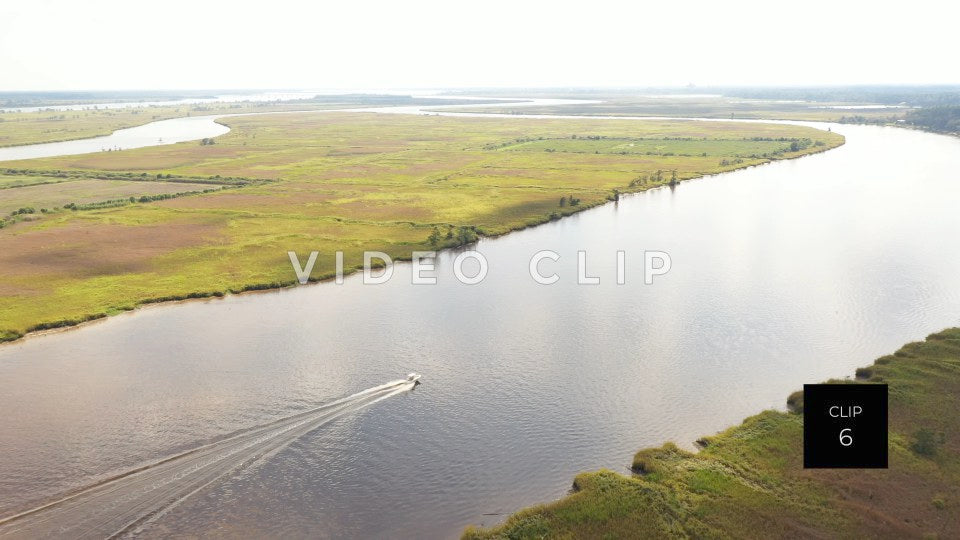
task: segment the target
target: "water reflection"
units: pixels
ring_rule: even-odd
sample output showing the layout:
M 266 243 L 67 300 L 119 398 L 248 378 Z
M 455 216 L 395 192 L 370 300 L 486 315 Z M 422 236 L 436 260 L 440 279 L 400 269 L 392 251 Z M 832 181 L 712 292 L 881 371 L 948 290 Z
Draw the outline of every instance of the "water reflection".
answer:
M 339 536 L 440 536 L 456 534 L 466 523 L 493 523 L 500 513 L 562 495 L 576 472 L 601 467 L 625 470 L 635 449 L 673 439 L 684 445 L 768 407 L 782 408 L 786 395 L 804 383 L 845 375 L 905 342 L 960 321 L 960 255 L 954 242 L 960 226 L 959 140 L 917 132 L 864 126 L 832 126 L 848 137 L 848 145 L 827 153 L 693 181 L 635 196 L 566 219 L 477 244 L 490 263 L 484 283 L 466 287 L 450 277 L 453 251 L 437 256 L 437 286 L 411 286 L 409 264 L 399 264 L 390 283 L 366 287 L 356 278 L 282 291 L 145 309 L 83 328 L 0 347 L 1 406 L 7 418 L 0 436 L 0 508 L 7 509 L 246 426 L 260 424 L 415 370 L 424 375 L 420 389 L 309 433 L 268 460 L 184 502 L 150 529 L 158 533 Z M 646 287 L 632 258 L 650 248 L 671 254 L 672 272 Z M 543 248 L 560 252 L 555 286 L 536 285 L 528 274 L 529 256 Z M 590 252 L 591 273 L 602 276 L 599 286 L 576 286 L 576 252 Z M 615 251 L 627 251 L 627 286 L 615 284 Z

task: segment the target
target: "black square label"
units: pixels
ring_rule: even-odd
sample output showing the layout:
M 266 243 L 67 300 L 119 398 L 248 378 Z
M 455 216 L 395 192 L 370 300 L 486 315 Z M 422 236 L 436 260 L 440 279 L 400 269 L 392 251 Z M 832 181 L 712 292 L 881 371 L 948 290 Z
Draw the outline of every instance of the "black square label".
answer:
M 804 384 L 803 414 L 804 418 L 804 468 L 888 468 L 888 387 L 884 384 Z

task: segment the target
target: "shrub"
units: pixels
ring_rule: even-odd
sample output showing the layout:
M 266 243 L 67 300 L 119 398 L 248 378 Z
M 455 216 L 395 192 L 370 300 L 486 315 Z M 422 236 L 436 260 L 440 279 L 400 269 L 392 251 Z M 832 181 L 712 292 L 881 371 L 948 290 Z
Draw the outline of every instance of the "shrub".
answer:
M 922 456 L 931 457 L 936 454 L 938 442 L 934 432 L 926 428 L 922 428 L 914 433 L 914 440 L 911 444 L 911 449 L 917 454 Z
M 429 245 L 436 247 L 439 243 L 441 238 L 440 230 L 436 227 L 434 227 L 431 233 L 428 238 Z
M 803 412 L 804 405 L 803 392 L 801 389 L 800 391 L 796 391 L 791 394 L 790 395 L 787 400 L 787 406 L 790 411 L 798 414 Z
M 669 442 L 658 448 L 649 448 L 641 450 L 635 454 L 631 468 L 634 473 L 644 475 L 661 471 L 665 460 L 673 460 L 691 456 L 691 453 L 681 449 L 673 443 Z
M 460 227 L 458 231 L 456 236 L 458 244 L 467 244 L 472 243 L 477 241 L 478 237 L 474 229 L 469 227 Z

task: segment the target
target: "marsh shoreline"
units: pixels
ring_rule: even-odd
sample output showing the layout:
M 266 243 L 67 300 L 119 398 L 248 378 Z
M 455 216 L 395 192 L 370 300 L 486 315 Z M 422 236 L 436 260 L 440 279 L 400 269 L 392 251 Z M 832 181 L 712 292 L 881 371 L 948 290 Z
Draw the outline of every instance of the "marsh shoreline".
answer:
M 699 438 L 696 452 L 684 450 L 669 442 L 636 451 L 629 476 L 606 469 L 576 475 L 570 493 L 553 501 L 517 510 L 501 523 L 488 528 L 465 527 L 463 540 L 597 535 L 599 531 L 610 535 L 755 537 L 832 536 L 953 536 L 960 528 L 960 519 L 949 517 L 948 507 L 956 508 L 956 482 L 957 444 L 948 437 L 957 433 L 957 417 L 943 414 L 936 422 L 929 419 L 927 411 L 950 397 L 937 394 L 958 386 L 957 368 L 960 364 L 960 328 L 947 328 L 905 345 L 856 370 L 854 378 L 830 379 L 827 384 L 884 384 L 890 386 L 890 469 L 803 469 L 803 390 L 794 392 L 786 399 L 787 411 L 766 410 L 745 418 L 742 422 L 717 433 Z M 940 432 L 940 440 L 921 435 Z
M 158 304 L 80 331 L 29 339 L 0 348 L 0 370 L 10 389 L 1 405 L 11 412 L 70 402 L 70 430 L 62 431 L 53 410 L 14 416 L 4 444 L 11 449 L 4 476 L 30 479 L 30 492 L 53 496 L 84 480 L 62 464 L 76 458 L 93 473 L 131 466 L 246 423 L 256 423 L 395 372 L 420 371 L 427 379 L 421 391 L 350 423 L 317 432 L 243 477 L 243 501 L 226 495 L 241 489 L 236 480 L 185 503 L 162 524 L 163 531 L 208 531 L 229 520 L 267 537 L 293 524 L 338 523 L 331 530 L 366 536 L 394 528 L 424 537 L 453 537 L 469 523 L 494 525 L 494 516 L 564 495 L 575 474 L 602 468 L 627 471 L 623 457 L 666 440 L 688 441 L 739 422 L 759 410 L 778 408 L 799 384 L 853 372 L 862 362 L 955 321 L 957 257 L 937 231 L 956 226 L 956 140 L 902 130 L 834 125 L 847 145 L 803 160 L 788 160 L 635 196 L 478 244 L 491 266 L 487 280 L 471 288 L 448 278 L 457 251 L 437 254 L 437 286 L 410 287 L 412 264 L 397 264 L 390 283 L 366 287 L 359 278 L 251 295 L 229 295 L 220 302 Z M 628 288 L 613 283 L 613 251 L 626 248 L 632 269 L 639 248 L 666 250 L 675 261 L 671 273 L 647 288 L 631 273 Z M 562 261 L 545 266 L 562 278 L 550 288 L 531 283 L 526 266 L 531 252 L 547 248 L 562 254 Z M 589 269 L 604 282 L 596 287 L 576 286 L 573 263 L 583 248 L 589 248 Z M 283 243 L 275 247 L 322 251 L 316 271 L 332 269 L 332 244 Z M 915 263 L 903 287 L 888 287 L 889 271 L 904 258 Z M 0 491 L 0 508 L 20 506 L 23 486 Z M 927 219 L 900 219 L 896 209 L 925 208 Z M 259 281 L 295 276 L 287 267 Z M 419 244 L 430 230 L 424 228 L 407 235 Z M 90 443 L 104 450 L 73 457 Z M 330 467 L 310 467 L 319 458 Z M 859 226 L 847 227 L 852 212 Z
M 209 291 L 193 291 L 188 293 L 141 300 L 128 308 L 114 308 L 98 313 L 89 314 L 79 318 L 43 321 L 27 328 L 25 332 L 0 329 L 0 346 L 28 337 L 45 335 L 53 332 L 80 328 L 118 314 L 136 311 L 145 306 L 173 304 L 193 300 L 207 300 L 252 292 L 265 292 L 291 288 L 300 284 L 293 278 L 288 281 L 245 284 L 237 288 Z M 794 160 L 828 151 L 843 146 L 842 142 L 835 146 L 810 147 L 798 155 L 771 159 L 762 163 L 733 166 L 727 171 L 677 179 L 676 185 L 661 185 L 624 187 L 619 197 L 638 195 L 657 189 L 671 189 L 689 180 L 702 179 L 787 160 Z M 534 222 L 515 227 L 498 234 L 482 234 L 481 238 L 494 238 L 568 217 L 601 206 L 615 202 L 611 196 L 605 201 L 586 202 L 574 207 L 567 207 L 560 217 L 542 216 Z M 289 111 L 274 113 L 244 113 L 233 115 L 209 115 L 211 121 L 230 130 L 229 124 L 221 120 L 226 118 L 266 114 L 353 112 L 333 110 L 316 110 L 312 111 Z M 335 272 L 328 272 L 315 276 L 310 276 L 309 283 L 322 283 L 335 279 Z M 471 244 L 447 244 L 434 250 L 438 252 L 460 249 Z M 344 277 L 351 276 L 362 270 L 362 266 L 344 267 Z M 410 262 L 410 257 L 393 257 L 394 262 Z M 641 120 L 658 120 L 653 118 L 637 118 Z M 712 119 L 688 119 L 695 121 Z M 455 112 L 450 116 L 461 116 Z

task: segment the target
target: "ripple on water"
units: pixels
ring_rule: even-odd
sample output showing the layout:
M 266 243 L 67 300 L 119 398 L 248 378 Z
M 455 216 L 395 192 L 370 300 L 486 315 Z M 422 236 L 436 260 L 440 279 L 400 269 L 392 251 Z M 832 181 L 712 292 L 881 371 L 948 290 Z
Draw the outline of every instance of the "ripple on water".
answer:
M 575 472 L 603 467 L 624 471 L 634 450 L 670 440 L 686 445 L 768 407 L 783 408 L 787 394 L 808 382 L 852 375 L 854 369 L 910 340 L 960 322 L 960 256 L 954 244 L 960 226 L 959 141 L 923 133 L 845 125 L 832 128 L 848 136 L 848 145 L 818 156 L 744 170 L 622 200 L 561 221 L 480 243 L 492 271 L 484 284 L 469 288 L 443 280 L 435 287 L 410 287 L 408 265 L 398 265 L 393 281 L 378 287 L 324 284 L 280 292 L 146 310 L 72 332 L 32 339 L 0 350 L 0 410 L 15 411 L 0 434 L 0 509 L 16 503 L 28 487 L 39 497 L 68 488 L 77 475 L 95 476 L 219 435 L 416 370 L 424 373 L 423 386 L 360 414 L 322 426 L 265 461 L 185 501 L 156 524 L 158 534 L 354 537 L 455 535 L 467 523 L 493 523 L 504 512 L 565 494 Z M 627 286 L 576 287 L 569 266 L 559 265 L 562 281 L 550 288 L 531 283 L 525 264 L 537 249 L 556 249 L 567 264 L 587 246 L 598 274 L 610 276 L 617 248 L 636 258 L 645 249 L 667 250 L 674 262 L 672 272 L 648 287 L 634 274 Z M 441 254 L 440 266 L 449 269 L 453 254 Z M 906 178 L 924 189 L 905 189 Z

